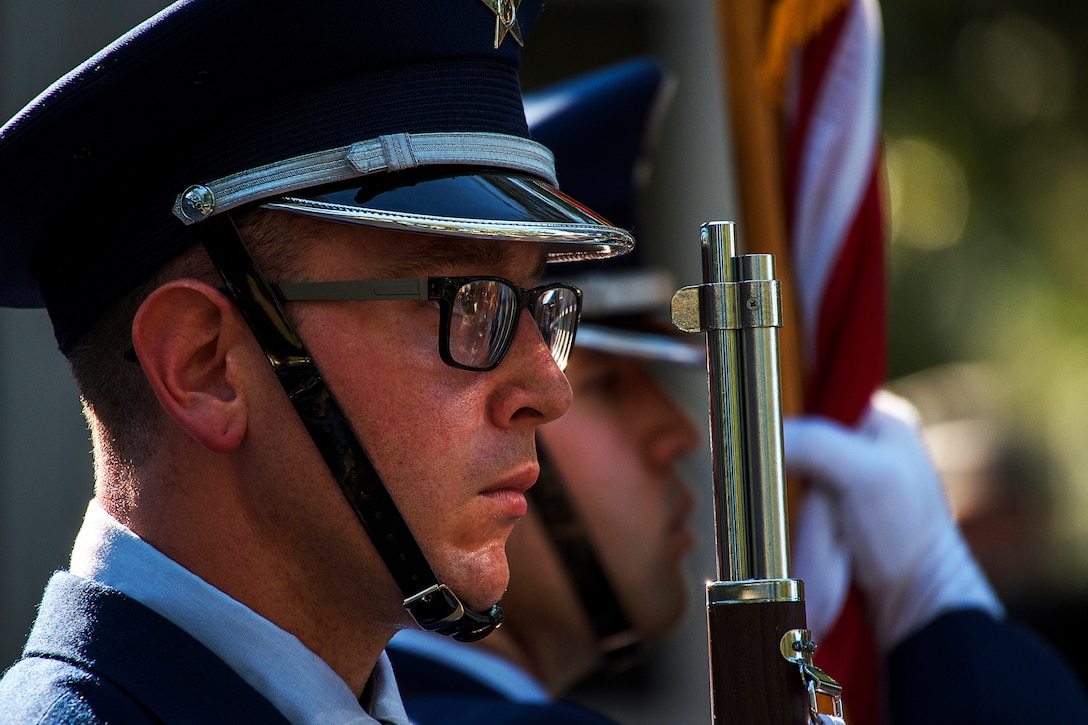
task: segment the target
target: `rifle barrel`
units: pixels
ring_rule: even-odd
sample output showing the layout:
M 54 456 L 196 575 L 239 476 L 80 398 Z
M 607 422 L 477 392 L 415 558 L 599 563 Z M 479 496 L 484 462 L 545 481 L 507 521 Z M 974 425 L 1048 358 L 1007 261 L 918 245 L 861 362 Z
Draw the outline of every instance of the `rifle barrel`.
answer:
M 813 643 L 807 629 L 802 581 L 788 578 L 789 564 L 778 340 L 781 318 L 781 294 L 771 254 L 737 255 L 736 226 L 731 222 L 710 222 L 701 227 L 704 284 L 679 290 L 673 299 L 673 321 L 681 330 L 706 333 L 718 580 L 706 585 L 713 722 L 777 725 L 801 725 L 818 711 L 817 694 L 832 697 L 837 715 L 841 713 L 841 687 L 812 664 Z

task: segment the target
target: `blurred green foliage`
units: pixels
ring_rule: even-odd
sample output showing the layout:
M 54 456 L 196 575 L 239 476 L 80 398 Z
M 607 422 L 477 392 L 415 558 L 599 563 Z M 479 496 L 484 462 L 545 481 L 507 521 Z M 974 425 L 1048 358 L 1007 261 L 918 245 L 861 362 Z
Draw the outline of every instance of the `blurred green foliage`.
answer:
M 938 154 L 962 180 L 965 199 L 946 194 L 933 205 L 911 203 L 939 182 L 940 164 L 890 164 L 891 186 L 903 199 L 897 214 L 913 218 L 910 224 L 896 223 L 896 231 L 947 223 L 947 204 L 966 204 L 966 218 L 957 235 L 929 244 L 913 235 L 893 236 L 893 374 L 901 374 L 949 360 L 1005 352 L 1009 320 L 998 320 L 995 315 L 1018 317 L 1016 308 L 1039 306 L 1040 318 L 1058 314 L 1074 333 L 1084 320 L 1084 289 L 1088 281 L 1088 232 L 1088 99 L 1084 87 L 1088 48 L 1082 41 L 1088 26 L 1088 5 L 1055 1 L 990 3 L 921 1 L 886 3 L 883 8 L 886 32 L 885 125 L 890 161 L 905 141 Z M 932 173 L 895 175 L 905 167 Z
M 892 230 L 889 264 L 891 299 L 891 376 L 898 377 L 956 362 L 983 363 L 996 383 L 985 388 L 981 400 L 970 401 L 958 414 L 983 411 L 1007 417 L 1016 438 L 1043 454 L 1034 473 L 1052 490 L 1056 517 L 1053 531 L 1054 569 L 1088 582 L 1088 405 L 1088 88 L 1088 5 L 1057 0 L 982 2 L 975 0 L 898 0 L 883 4 L 886 54 L 884 120 Z

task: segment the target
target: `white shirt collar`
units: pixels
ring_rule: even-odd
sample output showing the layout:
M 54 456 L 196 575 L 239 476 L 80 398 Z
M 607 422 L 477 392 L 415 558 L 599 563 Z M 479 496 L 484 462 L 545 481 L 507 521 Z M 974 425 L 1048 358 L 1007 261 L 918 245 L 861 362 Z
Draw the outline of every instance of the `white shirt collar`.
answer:
M 70 571 L 123 592 L 182 628 L 219 657 L 268 700 L 292 723 L 311 725 L 354 723 L 408 723 L 388 658 L 383 652 L 371 676 L 371 699 L 366 712 L 344 681 L 320 658 L 295 637 L 185 569 L 131 532 L 92 501 L 73 548 Z
M 552 700 L 540 682 L 527 672 L 513 663 L 478 646 L 458 642 L 448 637 L 434 633 L 415 630 L 405 630 L 397 633 L 389 643 L 389 648 L 417 655 L 441 663 L 470 677 L 501 694 L 510 701 L 521 703 L 546 703 Z

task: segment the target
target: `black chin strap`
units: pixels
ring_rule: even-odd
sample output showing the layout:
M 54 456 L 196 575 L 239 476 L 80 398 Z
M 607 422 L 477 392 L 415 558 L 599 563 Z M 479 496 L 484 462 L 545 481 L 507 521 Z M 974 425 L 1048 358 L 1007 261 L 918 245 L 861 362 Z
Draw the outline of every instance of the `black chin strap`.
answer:
M 640 639 L 630 622 L 606 571 L 598 556 L 583 522 L 571 502 L 554 464 L 548 455 L 546 448 L 538 438 L 537 445 L 540 472 L 537 483 L 529 490 L 528 494 L 561 561 L 580 599 L 584 611 L 590 620 L 598 639 L 606 667 L 621 669 L 635 662 L 640 652 Z
M 468 610 L 450 589 L 438 581 L 364 449 L 285 312 L 282 303 L 256 265 L 228 214 L 201 222 L 202 241 L 225 284 L 271 364 L 284 389 L 342 491 L 404 596 L 404 606 L 421 628 L 471 642 L 487 635 L 502 622 L 502 609 L 496 603 L 486 614 Z

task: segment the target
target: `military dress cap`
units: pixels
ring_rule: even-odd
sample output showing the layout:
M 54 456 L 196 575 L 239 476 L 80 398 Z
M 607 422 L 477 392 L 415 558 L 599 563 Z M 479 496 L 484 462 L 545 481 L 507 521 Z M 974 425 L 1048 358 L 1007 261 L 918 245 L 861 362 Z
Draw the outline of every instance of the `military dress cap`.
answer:
M 521 45 L 540 10 L 541 0 L 182 0 L 141 24 L 51 86 L 0 130 L 0 306 L 48 307 L 62 352 L 67 350 L 107 306 L 175 254 L 199 241 L 200 221 L 223 212 L 260 205 L 337 221 L 428 233 L 545 243 L 552 259 L 603 258 L 630 249 L 632 237 L 557 191 L 551 152 L 529 139 L 517 75 Z
M 659 60 L 638 56 L 534 91 L 525 95 L 525 109 L 532 137 L 553 150 L 559 182 L 564 190 L 624 228 L 637 229 L 637 200 L 650 175 L 652 146 L 671 94 L 672 81 Z M 619 258 L 566 265 L 556 273 L 564 280 L 579 286 L 583 292 L 582 319 L 575 342 L 576 346 L 651 359 L 694 364 L 705 363 L 705 350 L 688 336 L 680 336 L 664 318 L 677 287 L 668 270 L 648 264 L 640 246 L 631 253 Z

